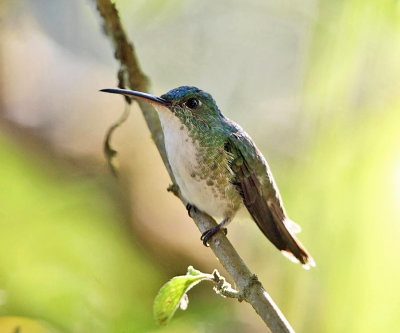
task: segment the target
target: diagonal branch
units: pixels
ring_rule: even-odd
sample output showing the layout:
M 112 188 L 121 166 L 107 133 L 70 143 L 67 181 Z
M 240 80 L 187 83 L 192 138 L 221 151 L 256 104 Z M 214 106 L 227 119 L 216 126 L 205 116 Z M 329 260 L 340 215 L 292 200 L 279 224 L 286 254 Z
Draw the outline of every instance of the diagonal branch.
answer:
M 294 331 L 279 309 L 265 290 L 255 274 L 252 274 L 227 238 L 222 232 L 217 232 L 209 242 L 211 248 L 223 266 L 230 275 L 235 283 L 240 293 L 242 299 L 250 303 L 258 314 L 273 333 L 293 333 Z M 148 80 L 141 70 L 133 45 L 129 41 L 120 21 L 119 16 L 114 4 L 109 0 L 96 0 L 97 4 L 97 8 L 103 20 L 103 26 L 105 34 L 111 39 L 115 50 L 115 56 L 120 64 L 120 69 L 118 74 L 119 86 L 123 88 L 127 85 L 130 89 L 148 92 Z M 174 185 L 169 188 L 186 205 L 185 199 L 181 195 L 178 187 L 175 183 L 173 174 L 170 167 L 165 150 L 163 134 L 158 116 L 156 112 L 150 104 L 138 101 L 152 136 Z M 202 233 L 216 225 L 216 221 L 206 214 L 201 212 L 192 210 L 191 215 L 195 223 Z

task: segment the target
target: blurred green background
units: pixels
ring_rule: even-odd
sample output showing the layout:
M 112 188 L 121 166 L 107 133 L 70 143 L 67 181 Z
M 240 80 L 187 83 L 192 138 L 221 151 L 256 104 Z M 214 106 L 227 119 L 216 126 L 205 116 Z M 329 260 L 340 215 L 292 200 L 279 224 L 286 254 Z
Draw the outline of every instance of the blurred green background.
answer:
M 212 94 L 225 114 L 242 125 L 250 134 L 269 161 L 291 218 L 304 228 L 299 236 L 316 261 L 317 267 L 307 272 L 287 260 L 263 237 L 253 222 L 238 218 L 229 228 L 229 237 L 246 262 L 258 276 L 297 332 L 398 332 L 400 328 L 400 222 L 400 2 L 392 0 L 212 1 L 136 1 L 120 0 L 115 2 L 146 74 L 151 78 L 154 94 L 161 94 L 180 85 L 196 85 Z M 120 97 L 97 93 L 100 88 L 115 87 L 117 66 L 110 43 L 101 32 L 99 17 L 92 1 L 64 0 L 1 0 L 0 9 L 0 333 L 13 332 L 18 325 L 22 332 L 262 332 L 266 328 L 249 305 L 218 297 L 207 282 L 189 292 L 190 303 L 185 313 L 179 310 L 168 327 L 158 328 L 152 317 L 152 302 L 160 286 L 173 276 L 183 274 L 190 264 L 207 273 L 216 268 L 225 273 L 209 249 L 202 246 L 199 231 L 187 216 L 184 206 L 165 190 L 170 182 L 140 113 L 135 105 L 127 123 L 114 135 L 114 146 L 119 151 L 120 177 L 117 181 L 108 172 L 101 149 L 106 128 L 120 116 L 125 104 Z

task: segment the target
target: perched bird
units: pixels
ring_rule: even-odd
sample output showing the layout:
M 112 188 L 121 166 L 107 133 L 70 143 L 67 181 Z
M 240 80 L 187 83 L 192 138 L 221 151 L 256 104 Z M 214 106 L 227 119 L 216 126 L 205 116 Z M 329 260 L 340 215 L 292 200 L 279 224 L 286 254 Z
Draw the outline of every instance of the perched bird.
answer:
M 158 113 L 164 134 L 166 151 L 176 182 L 188 204 L 188 209 L 193 208 L 222 219 L 218 225 L 203 233 L 201 239 L 206 246 L 212 236 L 231 221 L 241 206 L 244 205 L 264 235 L 284 254 L 294 261 L 299 262 L 306 268 L 315 265 L 314 261 L 295 235 L 301 228 L 287 217 L 278 189 L 265 159 L 251 138 L 239 125 L 225 117 L 219 109 L 211 95 L 195 87 L 183 86 L 170 91 L 160 97 L 141 92 L 122 89 L 103 89 L 102 92 L 115 93 L 146 101 L 153 104 Z

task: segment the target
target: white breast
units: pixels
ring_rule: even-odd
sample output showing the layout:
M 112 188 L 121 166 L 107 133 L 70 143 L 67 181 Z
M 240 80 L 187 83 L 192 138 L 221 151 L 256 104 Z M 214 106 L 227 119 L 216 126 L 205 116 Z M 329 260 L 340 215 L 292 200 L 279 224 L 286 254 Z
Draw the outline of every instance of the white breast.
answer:
M 188 130 L 174 114 L 169 110 L 162 109 L 158 111 L 164 134 L 166 150 L 169 161 L 177 183 L 183 195 L 188 202 L 203 211 L 214 217 L 227 217 L 225 215 L 229 204 L 225 198 L 215 197 L 215 193 L 212 190 L 211 186 L 207 185 L 206 180 L 200 180 L 192 176 L 198 169 L 198 164 L 196 156 L 197 148 L 197 142 L 193 143 L 188 134 Z

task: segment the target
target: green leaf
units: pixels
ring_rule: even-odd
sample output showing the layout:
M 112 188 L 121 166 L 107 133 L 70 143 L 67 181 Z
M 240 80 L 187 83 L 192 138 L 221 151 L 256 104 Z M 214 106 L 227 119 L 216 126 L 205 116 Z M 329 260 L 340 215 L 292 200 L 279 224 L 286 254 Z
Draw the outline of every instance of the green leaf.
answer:
M 154 301 L 154 316 L 160 325 L 166 325 L 173 316 L 179 305 L 183 311 L 186 309 L 188 302 L 188 298 L 186 294 L 191 288 L 203 280 L 212 280 L 212 275 L 203 273 L 195 269 L 189 265 L 187 274 L 183 276 L 176 276 L 162 286 Z

